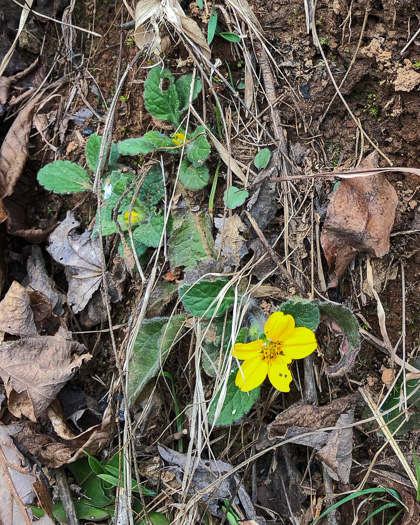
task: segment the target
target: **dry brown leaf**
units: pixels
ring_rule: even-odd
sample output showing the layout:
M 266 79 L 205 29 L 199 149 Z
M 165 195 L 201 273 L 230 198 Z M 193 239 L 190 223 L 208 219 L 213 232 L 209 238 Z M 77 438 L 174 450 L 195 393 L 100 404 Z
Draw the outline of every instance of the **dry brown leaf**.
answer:
M 4 339 L 0 345 L 0 376 L 4 382 L 8 399 L 9 410 L 17 417 L 24 415 L 34 422 L 44 412 L 67 381 L 73 376 L 83 363 L 91 358 L 90 354 L 82 354 L 86 347 L 71 339 L 71 334 L 52 313 L 52 308 L 42 294 L 28 291 L 15 281 L 0 304 L 0 330 L 13 336 L 12 340 Z M 40 335 L 44 321 L 50 322 L 54 318 L 56 335 Z
M 80 224 L 69 211 L 66 218 L 55 230 L 49 237 L 50 244 L 47 249 L 53 258 L 59 263 L 65 266 L 65 272 L 69 285 L 67 296 L 68 302 L 75 314 L 84 309 L 94 293 L 100 286 L 102 278 L 99 237 L 92 237 L 92 231 L 86 231 L 80 236 L 75 230 Z
M 109 441 L 113 434 L 114 424 L 114 417 L 113 408 L 111 404 L 106 408 L 101 424 L 92 427 L 79 435 L 73 435 L 68 427 L 61 410 L 58 404 L 54 403 L 48 411 L 48 416 L 53 424 L 54 430 L 59 432 L 56 436 L 43 433 L 36 424 L 28 422 L 20 425 L 20 430 L 16 437 L 21 444 L 44 465 L 50 468 L 58 468 L 64 465 L 75 461 L 81 457 L 85 457 L 85 451 L 92 455 L 96 456 L 100 451 Z
M 198 46 L 206 58 L 210 59 L 211 53 L 207 41 L 197 23 L 186 15 L 177 0 L 141 0 L 136 4 L 134 38 L 137 45 L 141 50 L 149 44 L 151 54 L 160 54 L 163 47 L 160 32 L 161 21 L 164 20 L 170 24 L 182 35 Z
M 332 197 L 328 206 L 327 215 L 321 235 L 321 242 L 330 272 L 330 287 L 335 287 L 348 265 L 358 253 L 365 252 L 374 257 L 381 257 L 389 251 L 389 236 L 394 223 L 396 207 L 398 200 L 395 190 L 382 173 L 367 177 L 356 177 L 342 180 Z M 368 169 L 376 167 L 377 152 L 374 152 L 363 161 L 361 168 Z
M 12 438 L 18 430 L 18 426 L 0 426 L 0 523 L 17 525 L 24 524 L 30 525 L 32 523 L 33 513 L 31 508 L 26 506 L 34 503 L 37 495 L 39 501 L 44 509 L 50 514 L 52 509 L 52 502 L 45 488 L 29 466 L 26 466 L 26 461 L 24 457 L 18 450 L 14 444 Z M 52 519 L 48 517 L 43 521 L 44 525 L 53 524 Z
M 214 223 L 219 232 L 216 237 L 215 242 L 215 246 L 225 259 L 225 264 L 236 267 L 248 252 L 247 246 L 242 234 L 247 231 L 246 227 L 238 215 L 233 215 L 232 217 L 226 218 L 215 218 Z
M 0 200 L 11 195 L 17 182 L 23 171 L 28 153 L 28 144 L 29 136 L 32 125 L 32 115 L 35 107 L 42 95 L 38 95 L 20 112 L 10 128 L 4 140 L 0 150 Z

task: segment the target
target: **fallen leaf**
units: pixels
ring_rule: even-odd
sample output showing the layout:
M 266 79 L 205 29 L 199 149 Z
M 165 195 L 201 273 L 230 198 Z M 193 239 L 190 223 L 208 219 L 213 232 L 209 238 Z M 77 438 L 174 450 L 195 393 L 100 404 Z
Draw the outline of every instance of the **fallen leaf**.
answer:
M 338 281 L 343 274 L 348 265 L 358 253 L 365 252 L 374 257 L 381 257 L 388 252 L 390 243 L 389 236 L 394 223 L 396 207 L 398 200 L 395 190 L 382 173 L 367 177 L 360 177 L 343 179 L 331 199 L 327 211 L 327 215 L 321 235 L 321 242 L 328 264 L 330 275 L 330 287 L 338 287 Z M 377 155 L 375 151 L 362 162 L 361 168 L 367 169 L 377 167 Z
M 245 226 L 238 215 L 227 218 L 215 218 L 214 223 L 219 232 L 216 237 L 215 242 L 216 250 L 220 251 L 225 259 L 225 264 L 234 267 L 238 266 L 245 255 L 247 255 L 248 251 L 245 240 L 242 235 L 246 230 Z
M 77 313 L 84 309 L 95 291 L 99 288 L 102 278 L 99 237 L 92 237 L 92 231 L 86 231 L 80 235 L 75 230 L 80 224 L 74 217 L 71 212 L 67 212 L 66 218 L 55 230 L 49 237 L 49 246 L 47 249 L 55 261 L 65 266 L 65 272 L 69 285 L 67 296 L 68 303 L 72 308 L 73 312 Z
M 0 200 L 11 195 L 17 182 L 23 171 L 28 153 L 28 144 L 29 136 L 32 125 L 32 115 L 35 107 L 41 96 L 40 94 L 24 107 L 20 112 L 10 128 L 2 144 L 0 151 Z
M 349 479 L 352 461 L 353 435 L 353 429 L 351 425 L 354 419 L 354 408 L 357 401 L 360 397 L 359 392 L 333 401 L 329 404 L 324 406 L 302 405 L 296 405 L 281 413 L 268 427 L 268 436 L 269 440 L 280 439 L 288 440 L 293 438 L 293 443 L 309 446 L 318 450 L 318 458 L 325 463 L 331 476 L 342 483 L 348 483 Z M 329 427 L 339 427 L 329 431 Z
M 0 426 L 0 522 L 6 524 L 25 524 L 30 525 L 33 521 L 33 513 L 31 508 L 26 506 L 36 503 L 37 495 L 42 493 L 42 500 L 40 502 L 45 511 L 51 511 L 52 507 L 52 503 L 46 490 L 42 490 L 43 485 L 38 478 L 27 464 L 25 458 L 18 450 L 14 444 L 12 438 L 18 430 L 18 426 L 12 425 L 10 426 Z M 52 519 L 46 516 L 48 519 L 43 520 L 44 525 L 53 524 Z
M 256 519 L 255 510 L 249 496 L 240 480 L 239 475 L 233 474 L 218 482 L 219 477 L 229 472 L 234 468 L 230 464 L 219 460 L 215 461 L 211 460 L 197 460 L 189 461 L 188 455 L 177 452 L 162 445 L 158 445 L 158 450 L 161 457 L 167 466 L 167 470 L 174 473 L 178 482 L 182 483 L 184 476 L 188 476 L 189 482 L 189 493 L 194 494 L 200 493 L 202 499 L 208 507 L 212 515 L 222 517 L 223 514 L 220 508 L 219 501 L 237 494 L 232 503 L 241 503 L 245 510 L 248 519 Z
M 71 335 L 58 319 L 56 335 L 40 335 L 42 323 L 47 318 L 46 299 L 41 300 L 39 292 L 29 292 L 18 283 L 14 282 L 0 305 L 0 329 L 7 335 L 0 345 L 0 376 L 5 384 L 9 410 L 17 417 L 24 415 L 33 421 L 43 414 L 67 381 L 72 378 L 80 366 L 91 358 L 90 354 L 83 354 L 85 347 L 76 341 L 71 340 Z M 12 340 L 8 340 L 7 334 L 14 336 Z

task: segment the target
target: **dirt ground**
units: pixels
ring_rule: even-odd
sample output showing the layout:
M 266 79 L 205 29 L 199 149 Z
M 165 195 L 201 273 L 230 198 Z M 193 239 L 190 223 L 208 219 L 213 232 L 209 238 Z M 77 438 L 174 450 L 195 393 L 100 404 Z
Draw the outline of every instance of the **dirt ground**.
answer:
M 250 26 L 237 16 L 229 1 L 216 4 L 222 29 L 241 34 L 254 73 L 250 113 L 222 81 L 232 82 L 242 98 L 246 63 L 242 47 L 217 36 L 212 45 L 212 63 L 219 58 L 218 69 L 195 103 L 198 114 L 215 134 L 219 124 L 215 93 L 229 126 L 229 154 L 245 168 L 250 194 L 259 184 L 252 160 L 263 146 L 273 151 L 286 143 L 290 165 L 288 176 L 354 169 L 376 148 L 379 167 L 390 166 L 420 168 L 420 34 L 410 42 L 420 27 L 419 0 L 319 0 L 313 12 L 314 30 L 308 32 L 304 2 L 297 0 L 248 0 L 265 36 L 266 49 L 272 54 L 273 99 L 261 66 L 264 55 Z M 271 259 L 250 272 L 250 282 L 257 284 L 270 269 L 274 271 L 264 282 L 267 293 L 252 300 L 267 315 L 277 310 L 280 303 L 300 294 L 299 285 L 309 299 L 331 300 L 347 307 L 355 314 L 361 330 L 361 347 L 353 367 L 340 375 L 325 375 L 325 370 L 338 362 L 342 335 L 334 336 L 335 324 L 322 323 L 317 332 L 320 351 L 313 361 L 318 402 L 323 407 L 357 393 L 359 387 L 366 387 L 377 402 L 392 383 L 392 361 L 383 349 L 384 331 L 400 360 L 419 359 L 420 271 L 420 233 L 419 176 L 395 171 L 385 174 L 398 198 L 388 254 L 371 260 L 377 298 L 368 284 L 366 253 L 359 253 L 335 286 L 328 289 L 329 269 L 318 240 L 338 178 L 315 178 L 290 181 L 285 194 L 285 182 L 277 183 L 259 213 L 268 219 L 261 229 L 270 247 L 281 236 L 288 221 L 288 244 L 281 239 L 274 249 L 281 259 L 290 257 L 282 274 Z M 131 27 L 120 27 L 132 19 L 121 0 L 77 0 L 73 6 L 71 24 L 102 36 L 74 29 L 66 33 L 59 24 L 36 15 L 27 26 L 36 40 L 20 41 L 6 76 L 14 75 L 42 56 L 35 70 L 15 84 L 14 97 L 45 82 L 57 85 L 45 94 L 28 138 L 29 152 L 24 170 L 13 193 L 3 199 L 12 221 L 0 225 L 2 299 L 14 281 L 26 286 L 28 261 L 34 244 L 41 247 L 48 273 L 61 293 L 67 294 L 68 286 L 63 268 L 46 253 L 47 237 L 70 209 L 84 230 L 93 228 L 98 203 L 95 194 L 56 195 L 39 186 L 35 177 L 40 168 L 56 159 L 65 159 L 83 165 L 86 139 L 94 133 L 102 135 L 120 77 L 138 52 Z M 325 465 L 305 443 L 274 447 L 269 435 L 276 417 L 304 402 L 305 387 L 282 395 L 266 383 L 256 404 L 238 423 L 212 430 L 204 458 L 242 467 L 238 475 L 255 508 L 254 521 L 236 521 L 243 524 L 310 523 L 337 500 L 330 495 L 353 492 L 366 475 L 367 486 L 384 486 L 399 491 L 407 510 L 393 523 L 420 523 L 415 493 L 391 446 L 385 447 L 378 421 L 356 425 L 372 415 L 361 400 L 351 401 L 355 408 L 351 475 L 347 484 L 325 474 Z M 159 495 L 145 500 L 172 522 L 188 506 L 174 475 L 161 469 L 157 442 L 173 450 L 182 441 L 186 452 L 194 423 L 191 412 L 199 375 L 204 402 L 212 398 L 215 379 L 193 363 L 195 338 L 190 332 L 172 349 L 164 368 L 174 377 L 174 387 L 162 377 L 145 389 L 132 414 L 133 450 L 140 478 Z M 121 392 L 109 391 L 123 371 L 114 350 L 124 348 L 130 335 L 127 328 L 140 310 L 144 289 L 140 279 L 119 266 L 117 240 L 110 236 L 103 242 L 109 272 L 121 276 L 117 286 L 122 299 L 112 304 L 111 319 L 116 341 L 110 337 L 107 313 L 98 289 L 91 310 L 75 314 L 65 300 L 61 314 L 74 338 L 93 355 L 59 395 L 65 410 L 77 393 L 94 413 L 82 431 L 104 423 L 105 406 L 115 404 L 114 426 L 106 447 L 101 445 L 101 457 L 119 449 L 127 421 Z M 145 79 L 156 60 L 144 54 L 128 73 L 117 100 L 111 138 L 117 142 L 154 130 L 167 131 L 164 124 L 147 113 L 143 97 Z M 178 285 L 204 275 L 207 269 L 199 267 L 197 277 L 161 257 L 155 281 L 175 289 L 162 300 L 156 295 L 148 317 L 167 316 L 184 311 L 176 298 Z M 178 78 L 195 66 L 184 40 L 171 29 L 169 43 L 163 54 L 163 64 Z M 209 186 L 196 192 L 179 193 L 172 204 L 174 211 L 187 205 L 195 211 L 208 212 L 211 184 L 220 159 L 214 147 L 208 161 L 211 178 Z M 233 274 L 242 270 L 251 258 L 265 252 L 242 210 L 240 217 L 247 226 L 243 236 L 248 248 L 237 266 L 209 266 L 209 271 Z M 75 472 L 35 454 L 26 454 L 46 471 L 54 502 L 58 501 L 54 469 L 65 472 L 74 499 L 79 498 Z M 372 501 L 358 512 L 354 503 L 347 503 L 327 521 L 330 525 L 362 524 L 374 507 Z M 4 57 L 20 13 L 0 0 L 1 24 L 0 58 Z M 191 515 L 173 523 L 227 523 L 221 512 L 215 514 L 205 499 Z M 9 106 L 0 99 L 0 140 L 4 140 L 24 102 Z M 232 174 L 222 163 L 212 217 L 220 218 L 227 214 L 222 197 Z M 419 449 L 419 426 L 413 425 L 397 442 L 412 467 L 413 450 Z M 196 20 L 205 34 L 212 4 L 201 10 L 195 2 L 181 3 L 186 15 Z M 68 2 L 37 1 L 36 9 L 60 20 Z M 38 421 L 37 435 L 52 436 L 58 428 L 44 414 Z M 21 421 L 12 410 L 8 411 L 5 392 L 1 414 L 3 426 Z M 282 129 L 279 141 L 267 99 L 274 104 Z M 173 397 L 186 414 L 180 437 Z M 370 519 L 370 523 L 388 523 L 393 515 L 390 509 Z M 301 363 L 295 370 L 295 383 L 302 385 L 306 371 Z M 168 180 L 172 185 L 176 177 L 176 165 L 168 163 Z M 138 172 L 144 161 L 131 157 L 128 166 Z M 43 327 L 52 336 L 57 316 Z M 375 459 L 377 472 L 366 474 L 367 466 Z M 285 211 L 285 195 L 289 195 L 290 210 Z M 153 265 L 144 265 L 148 280 Z M 148 468 L 159 470 L 160 475 L 150 475 Z M 418 406 L 412 405 L 409 410 L 417 416 Z

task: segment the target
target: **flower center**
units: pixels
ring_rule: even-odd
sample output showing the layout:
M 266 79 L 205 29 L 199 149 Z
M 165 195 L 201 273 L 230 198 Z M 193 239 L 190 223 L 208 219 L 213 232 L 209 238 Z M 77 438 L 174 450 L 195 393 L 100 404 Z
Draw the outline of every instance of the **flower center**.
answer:
M 261 354 L 263 354 L 262 359 L 271 362 L 276 356 L 280 355 L 284 355 L 281 349 L 282 342 L 277 342 L 269 341 L 262 346 Z

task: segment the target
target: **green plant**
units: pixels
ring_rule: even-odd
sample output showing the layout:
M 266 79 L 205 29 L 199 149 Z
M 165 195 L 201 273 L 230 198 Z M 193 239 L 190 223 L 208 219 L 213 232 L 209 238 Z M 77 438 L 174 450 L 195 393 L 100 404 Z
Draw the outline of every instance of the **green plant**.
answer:
M 324 37 L 320 37 L 322 38 L 319 38 L 319 42 L 321 46 L 327 46 L 328 44 L 328 38 Z
M 389 509 L 392 508 L 398 509 L 394 516 L 388 523 L 389 525 L 395 522 L 395 521 L 404 510 L 404 506 L 400 494 L 393 489 L 379 487 L 375 487 L 354 492 L 333 505 L 324 512 L 310 524 L 314 525 L 319 522 L 322 518 L 328 515 L 332 511 L 338 508 L 342 505 L 359 497 L 368 496 L 367 502 L 371 498 L 375 498 L 379 495 L 384 496 L 390 496 L 395 500 L 386 503 L 375 510 L 360 524 L 363 525 L 376 515 Z
M 419 70 L 420 68 L 420 60 L 416 60 L 413 64 L 413 68 L 416 70 Z

